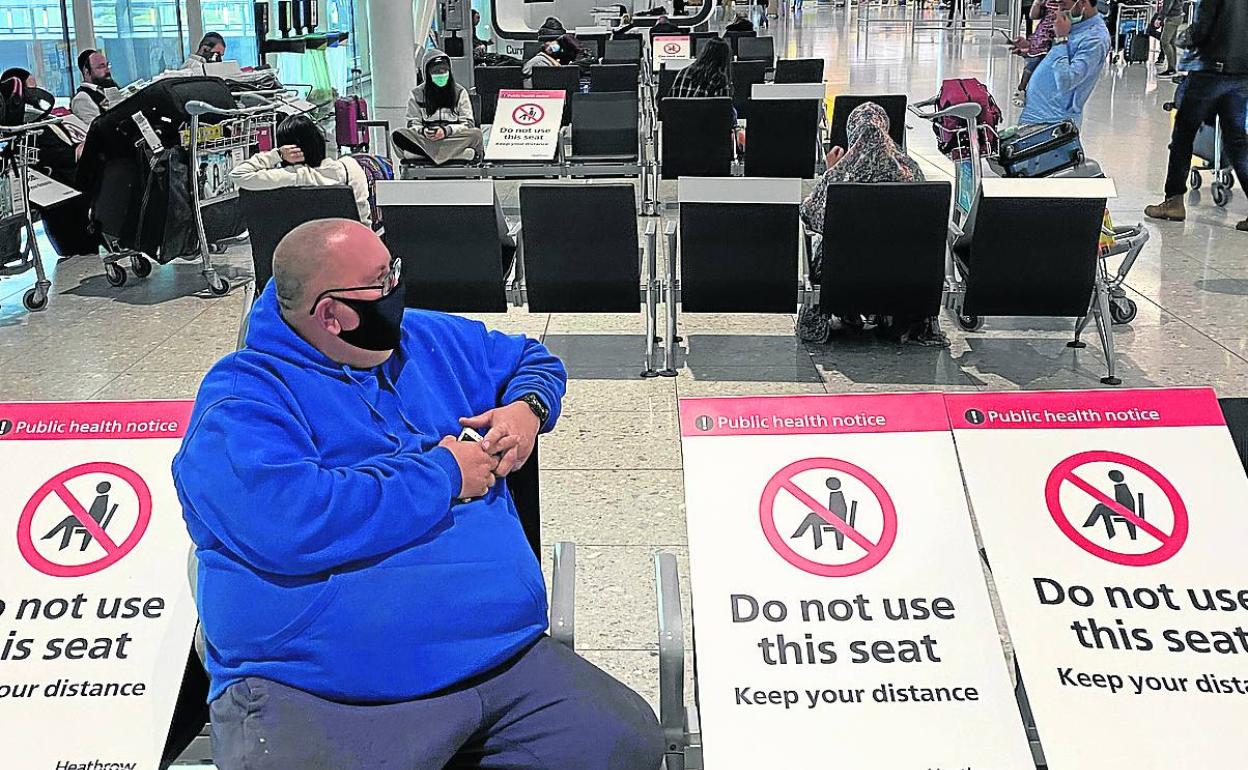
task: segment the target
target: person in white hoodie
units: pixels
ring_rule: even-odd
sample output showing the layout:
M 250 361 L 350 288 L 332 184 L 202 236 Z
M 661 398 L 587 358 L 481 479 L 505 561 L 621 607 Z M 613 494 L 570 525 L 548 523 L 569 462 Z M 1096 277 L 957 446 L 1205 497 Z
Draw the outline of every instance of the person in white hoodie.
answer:
M 356 202 L 359 218 L 363 224 L 371 226 L 371 212 L 367 179 L 364 171 L 353 158 L 327 158 L 325 137 L 310 118 L 304 115 L 295 115 L 285 118 L 278 126 L 276 132 L 277 149 L 258 153 L 233 168 L 229 176 L 237 189 L 262 190 L 293 186 L 320 186 L 345 185 L 350 187 Z

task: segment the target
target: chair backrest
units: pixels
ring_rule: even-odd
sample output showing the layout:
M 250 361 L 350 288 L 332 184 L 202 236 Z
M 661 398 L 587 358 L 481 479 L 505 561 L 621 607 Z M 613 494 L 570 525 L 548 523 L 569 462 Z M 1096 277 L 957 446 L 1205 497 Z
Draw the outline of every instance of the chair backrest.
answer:
M 661 133 L 661 171 L 663 179 L 675 179 L 683 176 L 728 177 L 734 153 L 732 104 L 730 98 L 713 98 L 665 99 L 661 104 L 661 112 L 664 116 Z
M 898 145 L 904 147 L 905 143 L 907 97 L 903 94 L 869 95 L 854 95 L 842 94 L 835 97 L 833 105 L 833 113 L 829 130 L 829 147 L 848 147 L 846 128 L 849 114 L 858 106 L 868 101 L 877 103 L 885 110 L 890 122 L 889 134 Z
M 765 82 L 766 71 L 768 66 L 766 62 L 755 60 L 733 62 L 731 66 L 731 77 L 733 93 L 733 102 L 739 118 L 748 120 L 749 100 L 754 85 Z
M 940 309 L 944 279 L 951 186 L 948 182 L 925 182 L 917 183 L 836 183 L 828 185 L 822 244 L 822 274 L 828 278 L 821 287 L 820 305 L 835 314 L 888 315 L 917 318 L 937 315 Z
M 715 31 L 695 31 L 690 33 L 691 43 L 696 46 L 699 41 L 719 38 L 720 34 Z
M 478 113 L 480 126 L 493 124 L 497 105 L 499 91 L 505 89 L 521 89 L 525 86 L 521 66 L 503 66 L 489 67 L 479 66 L 474 69 L 474 81 L 477 94 L 481 100 L 480 110 Z
M 984 179 L 966 223 L 966 234 L 954 248 L 968 272 L 964 312 L 969 315 L 1010 316 L 1080 317 L 1087 312 L 1093 291 L 1098 255 L 1098 243 L 1106 200 L 1116 194 L 1112 179 Z
M 679 180 L 679 248 L 683 312 L 762 313 L 795 313 L 797 305 L 799 229 L 798 210 L 801 198 L 801 181 L 796 179 L 726 178 Z
M 627 92 L 638 93 L 639 63 L 627 63 L 625 64 L 599 64 L 590 66 L 590 92 Z
M 1248 398 L 1220 398 L 1219 402 L 1231 437 L 1244 468 L 1248 473 Z
M 624 37 L 606 41 L 603 63 L 619 63 L 640 62 L 643 46 L 641 37 Z
M 526 62 L 531 59 L 539 53 L 542 47 L 542 43 L 539 41 L 527 41 L 523 43 L 523 52 L 522 59 Z
M 605 45 L 609 37 L 604 34 L 583 35 L 577 34 L 577 39 L 582 45 L 592 56 L 596 60 L 601 60 L 605 55 Z
M 825 61 L 819 57 L 810 59 L 780 59 L 775 63 L 774 83 L 819 83 L 823 81 Z
M 541 90 L 562 90 L 565 94 L 564 109 L 562 123 L 566 126 L 570 120 L 571 112 L 571 100 L 573 95 L 579 93 L 580 77 L 580 68 L 575 66 L 561 66 L 563 67 L 535 68 L 532 72 L 532 84 L 534 89 Z
M 665 65 L 660 67 L 657 88 L 656 100 L 661 104 L 671 91 L 672 87 L 680 69 L 672 68 Z M 660 121 L 663 116 L 660 114 Z
M 637 312 L 639 308 L 640 270 L 636 191 L 632 184 L 521 185 L 519 194 L 521 210 L 524 270 L 530 312 L 581 312 L 620 313 Z
M 766 63 L 768 69 L 774 68 L 775 64 L 774 37 L 751 37 L 747 36 L 737 40 L 737 56 L 739 60 L 748 61 L 761 61 Z
M 272 261 L 274 252 L 281 239 L 299 225 L 319 219 L 340 218 L 358 221 L 358 210 L 352 190 L 345 186 L 308 186 L 280 188 L 260 191 L 239 190 L 239 199 L 250 235 L 254 276 L 257 295 L 272 277 Z
M 748 37 L 751 38 L 758 36 L 756 30 L 747 30 L 745 31 L 724 31 L 723 39 L 728 42 L 735 58 L 738 54 L 738 46 L 740 39 Z
M 796 178 L 808 179 L 814 177 L 816 157 L 818 153 L 818 129 L 820 102 L 812 100 L 750 100 L 749 111 L 748 149 L 745 156 L 744 175 L 750 177 Z
M 493 182 L 489 180 L 423 180 L 379 182 L 377 196 L 386 224 L 383 238 L 393 255 L 403 258 L 407 306 L 451 312 L 505 312 L 507 307 L 503 272 L 502 247 L 496 215 Z
M 573 157 L 594 156 L 609 156 L 627 158 L 636 158 L 639 151 L 639 103 L 637 92 L 612 92 L 596 93 L 574 94 L 571 100 L 571 140 Z

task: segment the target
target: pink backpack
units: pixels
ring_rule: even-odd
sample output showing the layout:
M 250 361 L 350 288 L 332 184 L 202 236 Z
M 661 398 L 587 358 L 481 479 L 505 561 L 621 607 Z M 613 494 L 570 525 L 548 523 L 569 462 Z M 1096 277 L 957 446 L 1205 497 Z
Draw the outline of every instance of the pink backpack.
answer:
M 936 106 L 937 110 L 943 110 L 954 105 L 972 102 L 979 104 L 981 108 L 979 118 L 981 151 L 988 156 L 996 153 L 998 144 L 996 129 L 1004 118 L 1002 112 L 985 84 L 973 78 L 943 80 Z M 958 159 L 964 151 L 966 123 L 952 116 L 946 116 L 933 122 L 933 129 L 937 137 L 939 150 L 948 157 Z
M 335 125 L 336 141 L 339 147 L 343 147 L 351 149 L 366 148 L 368 144 L 368 127 L 360 124 L 368 119 L 368 111 L 367 102 L 360 96 L 346 96 L 335 99 Z

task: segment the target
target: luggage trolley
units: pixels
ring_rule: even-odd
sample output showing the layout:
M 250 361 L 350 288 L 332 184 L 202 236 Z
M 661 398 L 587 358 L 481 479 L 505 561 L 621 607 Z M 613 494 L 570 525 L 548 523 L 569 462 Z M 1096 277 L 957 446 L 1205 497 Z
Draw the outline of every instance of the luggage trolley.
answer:
M 40 311 L 47 307 L 51 282 L 47 276 L 39 251 L 29 198 L 29 171 L 37 160 L 36 140 L 38 131 L 60 122 L 59 117 L 14 127 L 0 126 L 0 278 L 23 274 L 33 268 L 36 275 L 35 285 L 24 293 L 22 300 L 23 306 L 30 311 Z
M 1202 172 L 1211 172 L 1211 191 L 1214 204 L 1219 207 L 1226 207 L 1232 199 L 1235 180 L 1229 159 L 1224 148 L 1220 116 L 1215 118 L 1213 125 L 1203 124 L 1199 130 L 1193 144 L 1193 156 L 1202 162 L 1198 165 L 1194 165 L 1189 173 L 1189 187 L 1193 190 L 1199 190 L 1203 184 Z M 1172 113 L 1177 110 L 1182 100 L 1185 83 L 1181 82 L 1176 90 L 1174 100 L 1163 104 L 1163 109 Z
M 927 112 L 922 110 L 936 106 L 937 97 L 911 105 L 908 110 L 920 118 L 933 122 L 950 115 L 965 125 L 955 131 L 958 146 L 949 154 L 954 163 L 954 210 L 950 230 L 950 247 L 962 233 L 983 177 L 983 163 L 991 158 L 984 145 L 978 118 L 982 108 L 976 103 L 957 104 L 943 110 Z M 1114 324 L 1123 325 L 1131 323 L 1138 313 L 1137 303 L 1126 295 L 1125 280 L 1150 236 L 1143 225 L 1103 227 L 1101 232 L 1114 243 L 1100 252 L 1100 271 L 1096 280 L 1104 285 L 1109 297 L 1109 314 Z M 951 252 L 948 260 L 945 304 L 954 314 L 959 327 L 967 331 L 974 331 L 983 327 L 983 318 L 962 314 L 962 302 L 965 297 L 965 278 Z M 1076 177 L 1101 176 L 1100 167 L 1092 160 L 1053 175 Z M 1106 263 L 1109 258 L 1123 256 L 1116 271 L 1111 274 Z
M 270 145 L 275 141 L 278 105 L 271 102 L 254 106 L 223 110 L 201 101 L 190 101 L 185 108 L 191 117 L 189 135 L 189 166 L 196 171 L 204 165 L 204 173 L 191 186 L 203 274 L 210 290 L 215 295 L 223 295 L 230 290 L 229 280 L 217 274 L 212 261 L 212 253 L 223 253 L 224 249 L 208 241 L 203 214 L 205 208 L 231 200 L 237 200 L 238 192 L 229 178 L 229 172 L 259 148 L 262 142 Z M 201 128 L 201 119 L 205 116 L 220 117 L 220 121 Z

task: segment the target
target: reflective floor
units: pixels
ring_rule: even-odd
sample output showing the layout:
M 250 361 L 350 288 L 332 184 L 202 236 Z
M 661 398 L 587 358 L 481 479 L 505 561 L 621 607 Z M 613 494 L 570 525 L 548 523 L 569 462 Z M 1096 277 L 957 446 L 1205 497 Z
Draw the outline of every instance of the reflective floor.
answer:
M 1104 366 L 1095 342 L 1081 352 L 1064 347 L 1073 322 L 1065 320 L 989 320 L 983 332 L 964 334 L 945 318 L 951 350 L 898 348 L 867 337 L 808 347 L 795 341 L 792 316 L 690 316 L 684 328 L 688 349 L 677 378 L 642 380 L 640 316 L 533 315 L 517 311 L 481 319 L 499 329 L 538 336 L 565 359 L 573 376 L 563 421 L 542 447 L 543 526 L 546 543 L 569 539 L 579 545 L 578 650 L 656 702 L 656 640 L 652 553 L 666 548 L 685 560 L 680 448 L 675 425 L 678 396 L 932 390 L 1098 387 Z M 0 280 L 0 400 L 190 398 L 207 368 L 234 345 L 242 293 L 214 299 L 204 291 L 196 264 L 159 266 L 150 277 L 117 290 L 106 284 L 99 261 L 79 259 L 56 266 L 51 308 L 33 316 L 20 309 L 20 296 L 32 276 Z M 1126 386 L 1213 385 L 1223 395 L 1248 395 L 1248 234 L 1234 231 L 1234 223 L 1248 215 L 1248 202 L 1238 189 L 1226 210 L 1193 193 L 1186 224 L 1148 224 L 1153 237 L 1128 280 L 1129 293 L 1141 307 L 1134 324 L 1116 329 L 1121 375 Z M 975 76 L 987 81 L 1011 121 L 1010 99 L 1019 65 L 989 33 L 919 33 L 877 26 L 864 38 L 846 10 L 808 2 L 801 18 L 771 21 L 780 56 L 824 56 L 830 93 L 906 92 L 913 101 L 933 96 L 944 76 Z M 1118 223 L 1139 222 L 1143 205 L 1159 200 L 1170 122 L 1162 107 L 1175 90 L 1143 64 L 1105 72 L 1086 113 L 1085 148 L 1117 182 L 1119 197 L 1109 205 Z M 933 177 L 947 174 L 928 124 L 912 119 L 908 143 Z M 244 246 L 232 248 L 222 261 L 236 286 L 248 278 L 250 257 Z M 514 184 L 503 191 L 505 204 L 516 205 Z M 1044 233 L 1018 233 L 1019 238 L 1043 237 Z

